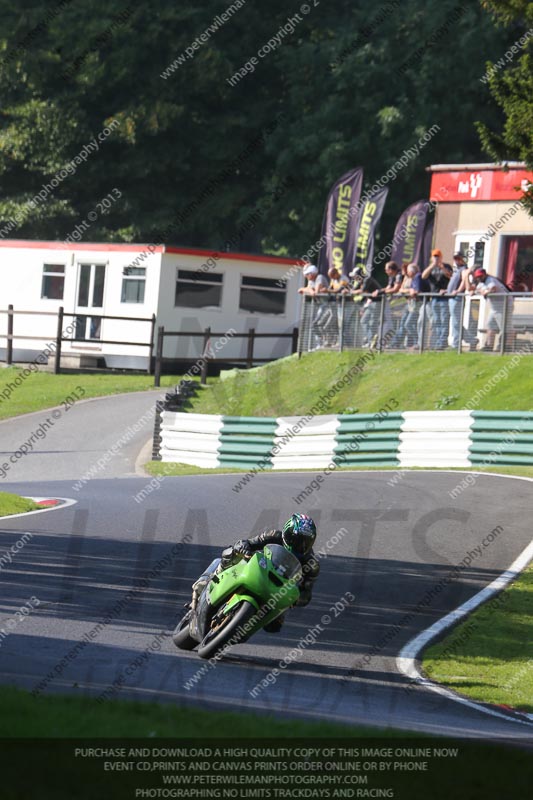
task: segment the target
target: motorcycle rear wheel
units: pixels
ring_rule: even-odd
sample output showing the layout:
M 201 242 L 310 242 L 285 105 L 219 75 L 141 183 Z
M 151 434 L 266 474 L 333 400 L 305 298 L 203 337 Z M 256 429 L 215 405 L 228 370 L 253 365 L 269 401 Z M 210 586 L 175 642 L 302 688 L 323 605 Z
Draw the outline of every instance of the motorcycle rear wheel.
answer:
M 247 638 L 246 634 L 239 635 L 237 632 L 240 626 L 244 625 L 257 613 L 257 609 L 250 602 L 243 600 L 233 608 L 228 616 L 228 621 L 214 631 L 210 631 L 204 638 L 198 647 L 198 655 L 202 658 L 207 659 L 211 658 L 219 651 L 229 644 L 232 646 L 240 643 Z
M 197 646 L 198 642 L 190 636 L 189 629 L 189 625 L 191 614 L 192 613 L 189 609 L 178 623 L 172 635 L 172 640 L 177 648 L 185 650 L 192 650 Z

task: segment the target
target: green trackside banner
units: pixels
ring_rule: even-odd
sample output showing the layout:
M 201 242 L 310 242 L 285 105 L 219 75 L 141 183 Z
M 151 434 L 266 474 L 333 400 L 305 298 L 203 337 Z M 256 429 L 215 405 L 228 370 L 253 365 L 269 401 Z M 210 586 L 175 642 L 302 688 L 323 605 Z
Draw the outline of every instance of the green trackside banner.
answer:
M 375 231 L 382 215 L 388 192 L 388 187 L 384 187 L 371 195 L 365 198 L 361 205 L 357 218 L 356 225 L 356 242 L 355 263 L 350 266 L 348 271 L 350 271 L 354 266 L 363 270 L 366 275 L 371 275 L 373 266 L 374 244 Z
M 341 274 L 347 274 L 352 267 L 355 256 L 358 206 L 363 180 L 363 169 L 359 166 L 344 174 L 333 186 L 329 194 L 324 215 L 322 230 L 322 243 L 318 259 L 318 267 L 321 274 L 327 275 L 328 269 L 335 266 Z

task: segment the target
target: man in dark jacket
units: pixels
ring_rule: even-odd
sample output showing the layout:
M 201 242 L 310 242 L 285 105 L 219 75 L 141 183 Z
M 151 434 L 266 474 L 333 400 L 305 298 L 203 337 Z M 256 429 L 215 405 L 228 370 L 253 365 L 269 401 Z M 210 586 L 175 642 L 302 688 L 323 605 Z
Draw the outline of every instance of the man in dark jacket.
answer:
M 431 298 L 430 302 L 432 329 L 430 343 L 431 349 L 445 350 L 448 344 L 449 324 L 449 313 L 447 289 L 452 273 L 452 267 L 443 261 L 442 250 L 434 249 L 431 253 L 431 262 L 422 272 L 422 278 L 429 282 L 431 293 L 438 295 Z
M 249 558 L 256 552 L 263 549 L 266 544 L 277 544 L 283 546 L 297 557 L 302 565 L 303 578 L 300 587 L 300 597 L 296 605 L 301 606 L 307 605 L 311 600 L 313 584 L 319 573 L 319 564 L 313 550 L 313 546 L 317 533 L 314 521 L 307 514 L 293 514 L 285 524 L 282 530 L 267 530 L 252 538 L 238 540 L 233 546 L 223 550 L 220 569 L 225 569 L 242 558 Z M 281 629 L 284 619 L 283 614 L 264 627 L 264 631 L 277 632 Z
M 360 302 L 360 295 L 368 295 L 361 304 L 362 311 L 360 320 L 362 329 L 364 333 L 364 340 L 361 347 L 372 347 L 377 344 L 380 312 L 380 305 L 382 298 L 380 295 L 382 286 L 371 276 L 366 275 L 362 268 L 356 267 L 348 274 L 353 280 L 353 286 L 351 290 L 355 302 Z

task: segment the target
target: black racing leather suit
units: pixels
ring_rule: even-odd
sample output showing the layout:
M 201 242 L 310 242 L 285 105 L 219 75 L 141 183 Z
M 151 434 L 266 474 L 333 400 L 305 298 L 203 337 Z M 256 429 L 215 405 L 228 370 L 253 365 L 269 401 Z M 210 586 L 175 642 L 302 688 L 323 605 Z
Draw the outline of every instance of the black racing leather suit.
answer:
M 283 546 L 282 531 L 274 529 L 265 531 L 249 539 L 238 540 L 233 546 L 223 551 L 221 567 L 224 569 L 244 557 L 250 556 L 268 544 L 277 544 Z M 318 560 L 312 549 L 303 556 L 297 556 L 302 566 L 303 577 L 300 587 L 300 596 L 296 606 L 305 606 L 311 601 L 313 585 L 318 576 L 320 568 Z M 281 628 L 283 617 L 280 617 L 264 629 L 272 632 Z M 279 626 L 273 625 L 279 621 Z

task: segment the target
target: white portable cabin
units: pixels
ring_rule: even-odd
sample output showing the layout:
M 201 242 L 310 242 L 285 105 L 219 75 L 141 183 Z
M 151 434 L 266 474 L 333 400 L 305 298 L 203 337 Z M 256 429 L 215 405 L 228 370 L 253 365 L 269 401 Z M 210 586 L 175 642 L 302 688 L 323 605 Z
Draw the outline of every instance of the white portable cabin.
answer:
M 153 314 L 157 328 L 163 325 L 166 331 L 203 332 L 208 327 L 213 332 L 207 349 L 211 356 L 230 362 L 247 356 L 247 340 L 233 335 L 255 329 L 255 333 L 291 333 L 298 323 L 300 306 L 299 286 L 301 262 L 295 259 L 237 253 L 225 253 L 162 245 L 1 240 L 0 245 L 0 312 L 13 305 L 13 361 L 18 362 L 32 361 L 56 338 L 58 310 L 64 308 L 62 358 L 64 365 L 101 365 L 104 360 L 107 367 L 143 369 L 147 368 Z M 204 336 L 165 337 L 164 358 L 197 360 L 204 352 Z M 291 338 L 275 338 L 257 338 L 254 344 L 254 357 L 259 358 L 277 358 L 291 353 Z M 7 314 L 0 314 L 0 359 L 5 360 L 6 346 Z M 48 312 L 48 316 L 21 312 Z

